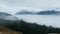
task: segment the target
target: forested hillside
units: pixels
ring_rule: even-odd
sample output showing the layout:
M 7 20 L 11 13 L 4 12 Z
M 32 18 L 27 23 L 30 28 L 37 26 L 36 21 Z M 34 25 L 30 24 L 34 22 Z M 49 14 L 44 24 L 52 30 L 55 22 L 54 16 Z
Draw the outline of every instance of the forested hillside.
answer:
M 31 23 L 23 21 L 24 20 L 21 20 L 17 21 L 6 21 L 5 25 L 2 26 L 4 26 L 17 31 L 19 32 L 23 32 L 23 34 L 42 34 L 55 33 L 60 33 L 60 28 L 56 28 L 51 26 L 47 27 L 46 25 L 39 25 L 35 23 Z M 10 22 L 11 22 L 11 23 L 10 24 Z

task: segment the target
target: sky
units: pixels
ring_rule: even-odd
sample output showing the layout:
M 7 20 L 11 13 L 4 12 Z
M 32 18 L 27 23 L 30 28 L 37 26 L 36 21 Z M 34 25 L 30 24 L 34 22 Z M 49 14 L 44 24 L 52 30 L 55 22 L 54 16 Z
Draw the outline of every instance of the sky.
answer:
M 52 8 L 52 9 L 56 8 L 60 8 L 60 0 L 0 0 L 0 11 L 5 11 L 10 13 L 14 13 L 15 10 L 15 12 L 20 10 L 21 9 L 27 9 L 32 10 L 30 9 L 36 10 L 40 9 L 40 10 L 44 9 L 48 9 Z

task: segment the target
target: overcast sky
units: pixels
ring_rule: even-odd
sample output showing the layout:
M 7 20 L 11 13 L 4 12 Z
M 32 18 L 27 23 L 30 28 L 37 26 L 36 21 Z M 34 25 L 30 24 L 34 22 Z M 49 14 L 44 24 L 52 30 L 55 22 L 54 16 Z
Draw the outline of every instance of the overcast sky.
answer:
M 60 8 L 60 0 L 0 0 L 0 11 L 10 11 L 8 10 L 13 11 L 11 13 L 14 11 L 22 9 L 34 9 L 32 8 L 39 9 L 43 9 L 56 8 Z

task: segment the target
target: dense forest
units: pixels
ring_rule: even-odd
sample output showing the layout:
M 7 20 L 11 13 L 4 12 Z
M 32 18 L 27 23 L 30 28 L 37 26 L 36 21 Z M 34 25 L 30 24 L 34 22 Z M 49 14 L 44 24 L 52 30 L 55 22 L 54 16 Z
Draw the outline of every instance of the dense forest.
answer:
M 19 21 L 8 21 L 8 20 L 3 20 L 4 22 L 2 22 L 2 26 L 8 27 L 8 28 L 18 31 L 18 32 L 23 32 L 23 34 L 48 34 L 48 33 L 60 33 L 60 28 L 56 28 L 51 26 L 47 27 L 46 25 L 39 25 L 35 23 L 30 23 L 23 20 L 19 20 Z M 0 19 L 1 22 L 2 20 Z M 6 23 L 5 23 L 6 22 Z

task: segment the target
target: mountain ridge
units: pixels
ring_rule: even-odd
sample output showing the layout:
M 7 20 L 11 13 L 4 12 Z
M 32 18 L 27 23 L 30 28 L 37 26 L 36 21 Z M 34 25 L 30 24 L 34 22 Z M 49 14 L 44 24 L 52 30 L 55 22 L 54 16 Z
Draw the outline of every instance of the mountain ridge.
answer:
M 17 15 L 60 15 L 60 11 L 53 10 L 49 10 L 41 11 L 35 11 L 37 12 L 32 11 L 22 10 L 21 11 L 14 13 Z
M 9 20 L 19 20 L 17 17 L 11 14 L 9 14 L 4 12 L 0 12 L 0 19 Z

